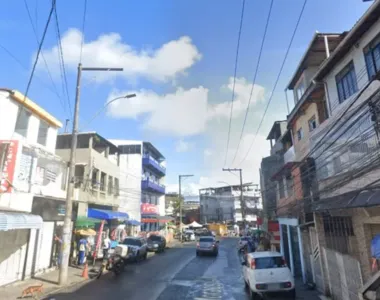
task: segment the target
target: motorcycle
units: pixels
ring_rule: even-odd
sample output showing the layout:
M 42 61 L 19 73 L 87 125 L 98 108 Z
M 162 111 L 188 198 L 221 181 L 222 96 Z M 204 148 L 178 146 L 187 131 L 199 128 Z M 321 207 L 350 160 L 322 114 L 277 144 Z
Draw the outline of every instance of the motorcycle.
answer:
M 108 261 L 107 270 L 111 271 L 117 276 L 124 271 L 125 263 L 123 258 L 119 255 L 115 254 L 116 255 L 111 256 Z

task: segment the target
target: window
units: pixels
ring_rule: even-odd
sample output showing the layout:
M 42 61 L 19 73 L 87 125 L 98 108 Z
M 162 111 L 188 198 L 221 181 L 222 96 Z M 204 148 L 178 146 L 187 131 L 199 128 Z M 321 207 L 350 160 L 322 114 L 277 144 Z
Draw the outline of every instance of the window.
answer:
M 255 258 L 255 268 L 258 269 L 262 269 L 281 268 L 286 267 L 286 263 L 284 261 L 282 257 L 278 256 L 275 256 L 271 257 L 265 257 Z
M 302 97 L 305 91 L 305 86 L 303 81 L 303 79 L 297 87 L 296 86 L 297 100 L 299 101 Z
M 297 130 L 297 137 L 298 141 L 302 139 L 303 137 L 303 131 L 302 126 L 301 128 Z
M 47 137 L 48 133 L 49 125 L 45 122 L 41 120 L 40 121 L 40 122 L 38 134 L 37 143 L 42 144 L 40 145 L 46 146 L 47 141 Z
M 341 103 L 355 93 L 358 89 L 357 84 L 357 80 L 356 76 L 353 62 L 350 62 L 341 72 L 336 75 L 336 81 L 338 93 L 339 101 L 339 103 Z
M 119 196 L 120 195 L 119 186 L 119 180 L 118 178 L 114 178 L 115 182 L 114 180 L 114 194 L 115 196 Z
M 285 191 L 284 182 L 282 178 L 280 178 L 282 179 L 278 181 L 279 185 L 279 199 L 281 199 L 285 197 Z
M 309 131 L 312 132 L 317 126 L 316 119 L 314 115 L 308 122 L 309 124 Z
M 380 36 L 379 36 L 373 40 L 368 46 L 364 48 L 364 53 L 367 70 L 368 76 L 370 80 L 380 69 Z
M 15 132 L 19 134 L 24 137 L 28 136 L 27 135 L 29 120 L 31 115 L 32 114 L 24 109 L 25 108 L 19 107 L 19 111 L 17 119 L 15 128 Z
M 121 154 L 141 154 L 141 145 L 123 145 L 118 147 L 121 152 Z

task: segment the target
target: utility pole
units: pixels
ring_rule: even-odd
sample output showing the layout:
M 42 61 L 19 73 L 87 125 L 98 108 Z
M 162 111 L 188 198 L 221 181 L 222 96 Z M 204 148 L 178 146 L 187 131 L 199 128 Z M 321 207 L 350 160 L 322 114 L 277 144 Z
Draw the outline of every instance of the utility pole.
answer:
M 84 68 L 80 62 L 78 65 L 76 92 L 72 132 L 71 143 L 69 167 L 68 176 L 68 183 L 66 197 L 65 213 L 64 220 L 62 240 L 61 251 L 61 265 L 59 271 L 59 284 L 63 285 L 67 282 L 70 251 L 71 241 L 71 234 L 72 230 L 71 226 L 72 216 L 72 197 L 75 178 L 74 177 L 75 165 L 74 156 L 77 146 L 78 123 L 79 115 L 80 92 L 81 84 L 81 79 L 82 71 L 123 71 L 123 68 Z
M 180 211 L 180 240 L 182 243 L 182 203 L 181 188 L 182 178 L 186 178 L 194 176 L 192 175 L 179 175 L 179 195 Z
M 223 168 L 222 171 L 235 172 L 239 172 L 240 176 L 240 187 L 241 191 L 240 196 L 241 210 L 242 214 L 242 218 L 244 230 L 246 229 L 246 224 L 245 209 L 245 205 L 243 191 L 243 183 L 242 170 L 241 168 L 237 169 L 237 168 L 232 169 L 228 168 Z

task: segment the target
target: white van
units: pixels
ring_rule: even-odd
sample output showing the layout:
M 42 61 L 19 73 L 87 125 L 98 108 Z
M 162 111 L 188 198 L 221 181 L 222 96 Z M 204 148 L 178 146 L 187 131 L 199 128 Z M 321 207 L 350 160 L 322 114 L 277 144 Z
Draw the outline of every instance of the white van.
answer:
M 279 293 L 287 294 L 292 299 L 296 299 L 295 285 L 294 278 L 283 257 L 279 252 L 263 251 L 247 254 L 243 263 L 242 261 L 243 269 L 243 275 L 246 286 L 250 293 L 251 299 L 260 299 L 260 296 L 264 294 L 281 294 Z

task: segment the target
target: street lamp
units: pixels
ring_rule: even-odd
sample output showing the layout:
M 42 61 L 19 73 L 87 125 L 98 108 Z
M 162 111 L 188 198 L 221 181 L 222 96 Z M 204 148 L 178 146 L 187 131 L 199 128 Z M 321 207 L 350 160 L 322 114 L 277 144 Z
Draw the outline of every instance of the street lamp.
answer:
M 136 94 L 132 93 L 134 94 L 129 94 L 122 96 L 117 97 L 111 100 L 106 102 L 104 106 L 98 111 L 95 114 L 86 125 L 87 126 L 96 118 L 98 117 L 100 113 L 101 113 L 112 103 L 120 99 L 128 99 L 136 97 Z
M 186 178 L 194 176 L 195 175 L 179 175 L 179 196 L 180 212 L 180 240 L 182 243 L 182 209 L 181 192 L 181 186 L 182 178 Z

